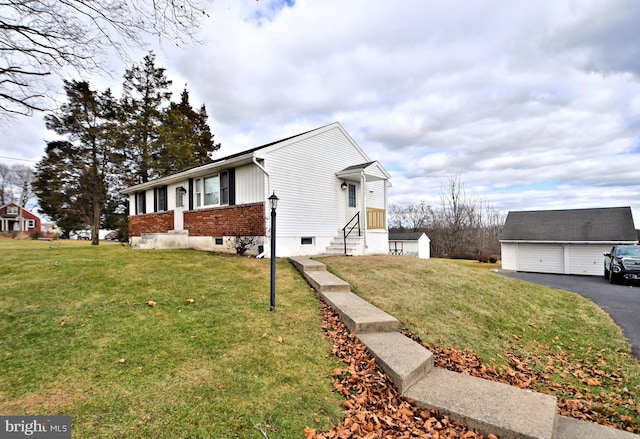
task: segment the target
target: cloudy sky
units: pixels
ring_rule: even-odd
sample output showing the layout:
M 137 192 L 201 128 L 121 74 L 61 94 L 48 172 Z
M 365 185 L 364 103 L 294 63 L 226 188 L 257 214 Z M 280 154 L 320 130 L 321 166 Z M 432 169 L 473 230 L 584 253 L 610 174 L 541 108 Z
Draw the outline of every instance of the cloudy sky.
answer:
M 221 144 L 220 157 L 334 122 L 338 120 L 371 158 L 379 160 L 392 176 L 391 203 L 408 204 L 423 201 L 438 207 L 442 187 L 458 175 L 468 194 L 502 211 L 519 210 L 630 206 L 640 229 L 640 2 L 634 0 L 440 1 L 302 0 L 218 0 L 206 5 L 210 13 L 201 36 L 205 43 L 194 47 L 155 46 L 157 65 L 165 67 L 178 92 L 186 83 L 194 105 L 206 104 L 213 133 Z M 0 163 L 31 163 L 12 159 L 39 160 L 48 135 L 41 114 L 5 124 L 0 150 Z M 94 88 L 119 88 L 126 64 L 115 65 L 121 76 L 91 79 Z

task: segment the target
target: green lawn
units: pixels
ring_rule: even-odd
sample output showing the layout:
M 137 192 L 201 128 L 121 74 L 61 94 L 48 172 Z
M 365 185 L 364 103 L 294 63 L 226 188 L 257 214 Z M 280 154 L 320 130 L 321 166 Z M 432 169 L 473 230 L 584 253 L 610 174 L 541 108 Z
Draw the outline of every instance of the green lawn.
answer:
M 604 312 L 591 301 L 578 295 L 505 277 L 491 271 L 492 265 L 439 259 L 424 260 L 393 256 L 377 256 L 368 258 L 332 257 L 320 258 L 335 274 L 350 282 L 355 293 L 399 319 L 405 327 L 429 344 L 471 351 L 481 357 L 484 364 L 515 373 L 520 371 L 516 366 L 536 374 L 531 387 L 535 390 L 555 395 L 566 400 L 580 400 L 622 428 L 640 426 L 640 364 L 631 354 L 630 348 L 621 331 Z M 519 364 L 507 361 L 517 357 Z
M 0 415 L 72 415 L 73 437 L 158 438 L 193 437 L 298 438 L 306 426 L 321 431 L 342 420 L 343 399 L 332 390 L 330 374 L 338 364 L 322 331 L 317 298 L 288 261 L 278 260 L 277 312 L 269 312 L 269 261 L 192 251 L 136 251 L 112 242 L 95 247 L 85 242 L 56 241 L 51 242 L 0 240 Z M 488 265 L 446 260 L 382 256 L 361 258 L 332 257 L 321 259 L 338 275 L 351 283 L 355 292 L 401 320 L 404 326 L 430 344 L 473 351 L 488 365 L 508 370 L 514 354 L 542 378 L 532 384 L 535 390 L 552 393 L 565 400 L 582 399 L 621 428 L 640 423 L 640 369 L 620 331 L 595 304 L 575 294 L 530 284 L 491 273 Z
M 246 438 L 301 437 L 305 426 L 322 430 L 341 421 L 343 400 L 332 391 L 330 372 L 338 365 L 322 332 L 318 302 L 308 286 L 285 259 L 277 262 L 277 312 L 269 312 L 269 260 L 233 257 L 194 251 L 135 251 L 116 243 L 102 243 L 96 247 L 84 242 L 63 241 L 47 242 L 0 239 L 0 415 L 72 415 L 74 438 L 120 438 L 233 437 Z

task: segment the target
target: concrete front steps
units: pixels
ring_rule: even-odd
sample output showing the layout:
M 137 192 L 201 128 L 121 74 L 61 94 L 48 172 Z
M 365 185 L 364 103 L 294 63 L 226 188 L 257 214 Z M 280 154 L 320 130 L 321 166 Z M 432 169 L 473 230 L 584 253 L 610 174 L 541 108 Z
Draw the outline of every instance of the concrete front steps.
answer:
M 587 438 L 610 439 L 640 439 L 638 435 L 588 422 L 557 415 L 557 401 L 555 397 L 434 367 L 433 355 L 429 350 L 399 332 L 399 321 L 351 292 L 349 284 L 326 271 L 324 264 L 306 257 L 295 257 L 289 259 L 322 298 L 337 312 L 349 330 L 354 332 L 383 370 L 392 380 L 400 393 L 415 401 L 417 405 L 442 412 L 485 435 L 496 434 L 502 439 L 517 438 L 546 439 L 582 439 Z
M 330 245 L 325 249 L 326 254 L 335 255 L 363 255 L 364 238 L 363 236 L 359 236 L 355 233 L 346 238 L 346 254 L 345 251 L 345 244 L 344 239 L 342 235 L 334 237 Z

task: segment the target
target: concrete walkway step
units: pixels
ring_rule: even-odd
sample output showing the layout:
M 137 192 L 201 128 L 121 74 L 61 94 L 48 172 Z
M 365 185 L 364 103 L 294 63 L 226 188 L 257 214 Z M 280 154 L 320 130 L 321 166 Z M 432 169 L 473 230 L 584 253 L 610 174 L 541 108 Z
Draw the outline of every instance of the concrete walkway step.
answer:
M 303 273 L 310 271 L 326 271 L 326 265 L 322 263 L 304 256 L 300 256 L 296 257 L 290 257 L 289 260 L 299 272 Z
M 358 338 L 364 344 L 371 355 L 375 357 L 378 364 L 382 369 L 392 380 L 399 392 L 403 393 L 431 370 L 434 363 L 433 354 L 426 348 L 398 332 L 385 332 L 383 333 L 373 333 L 357 334 Z
M 400 324 L 397 319 L 350 292 L 349 284 L 326 271 L 325 265 L 306 257 L 290 258 L 290 260 L 325 301 L 339 314 L 341 319 L 350 331 L 354 332 L 401 393 L 416 402 L 419 406 L 440 411 L 485 435 L 496 434 L 502 439 L 520 438 L 531 439 L 640 439 L 638 435 L 592 423 L 557 415 L 557 401 L 555 397 L 522 389 L 504 384 L 465 375 L 433 367 L 433 357 L 430 351 L 399 333 Z
M 639 439 L 638 435 L 613 428 L 569 417 L 559 416 L 554 439 L 583 439 L 587 438 L 608 439 Z
M 327 303 L 339 314 L 342 321 L 350 331 L 359 334 L 375 332 L 382 332 L 399 331 L 400 325 L 397 319 L 369 303 L 358 296 L 350 292 L 321 292 L 320 294 Z
M 302 274 L 312 287 L 320 294 L 327 292 L 337 292 L 348 293 L 351 291 L 350 284 L 330 273 L 326 271 L 321 271 L 313 270 L 311 271 L 306 271 Z
M 484 434 L 497 434 L 501 439 L 520 438 L 543 439 L 553 439 L 557 418 L 556 409 L 558 401 L 555 397 L 522 389 L 504 384 L 469 376 L 439 368 L 435 368 L 406 392 L 404 395 L 414 400 L 418 405 L 447 414 L 453 419 L 459 420 L 468 427 L 473 428 Z

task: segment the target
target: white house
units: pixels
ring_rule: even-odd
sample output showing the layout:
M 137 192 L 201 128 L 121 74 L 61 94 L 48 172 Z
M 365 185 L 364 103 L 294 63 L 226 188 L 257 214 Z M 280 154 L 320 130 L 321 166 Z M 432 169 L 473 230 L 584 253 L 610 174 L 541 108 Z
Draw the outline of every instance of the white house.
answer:
M 509 212 L 500 237 L 502 268 L 515 271 L 603 276 L 604 271 L 604 262 L 603 253 L 611 250 L 612 246 L 618 244 L 634 244 L 638 242 L 630 207 L 533 211 L 515 211 Z
M 276 257 L 330 253 L 343 253 L 357 255 L 388 253 L 387 204 L 387 191 L 390 186 L 390 176 L 378 162 L 370 159 L 338 122 L 216 160 L 211 163 L 128 188 L 123 192 L 129 195 L 130 205 L 129 228 L 133 248 L 187 248 L 222 251 L 235 251 L 230 244 L 238 236 L 258 236 L 258 242 L 249 250 L 249 254 L 270 254 L 270 209 L 268 197 L 274 194 L 279 198 L 276 214 Z
M 400 255 L 413 256 L 422 259 L 430 259 L 430 240 L 424 232 L 408 232 L 406 233 L 389 233 L 389 253 L 393 255 Z

